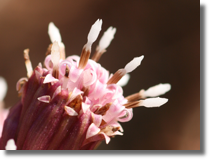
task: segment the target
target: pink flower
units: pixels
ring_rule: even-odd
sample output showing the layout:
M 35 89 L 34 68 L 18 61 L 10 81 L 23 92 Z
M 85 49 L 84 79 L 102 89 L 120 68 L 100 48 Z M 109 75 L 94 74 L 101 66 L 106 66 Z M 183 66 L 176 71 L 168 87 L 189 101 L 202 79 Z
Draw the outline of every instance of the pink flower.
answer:
M 0 142 L 0 149 L 4 149 L 9 139 L 13 138 L 18 149 L 30 150 L 37 149 L 47 150 L 61 149 L 65 150 L 70 149 L 94 149 L 101 141 L 105 140 L 108 145 L 110 138 L 117 135 L 123 135 L 123 129 L 119 122 L 126 122 L 131 120 L 133 116 L 133 108 L 140 106 L 151 107 L 158 107 L 169 101 L 164 98 L 147 98 L 161 95 L 170 90 L 170 84 L 164 84 L 149 89 L 149 91 L 141 91 L 125 98 L 121 86 L 117 85 L 121 78 L 125 77 L 140 65 L 144 56 L 137 57 L 128 63 L 124 68 L 120 69 L 115 73 L 110 75 L 108 71 L 97 62 L 105 51 L 114 37 L 116 29 L 111 27 L 107 30 L 101 39 L 94 55 L 89 60 L 92 44 L 97 38 L 101 29 L 102 20 L 97 20 L 92 26 L 88 35 L 87 42 L 84 46 L 80 57 L 75 55 L 65 58 L 65 48 L 58 30 L 53 23 L 49 24 L 49 33 L 52 43 L 49 47 L 44 63 L 44 68 L 40 63 L 33 71 L 29 56 L 29 50 L 24 50 L 24 55 L 28 78 L 22 78 L 18 81 L 17 86 L 18 92 L 22 97 L 20 102 L 10 110 L 10 114 L 5 123 L 5 127 Z M 154 90 L 156 94 L 151 94 Z

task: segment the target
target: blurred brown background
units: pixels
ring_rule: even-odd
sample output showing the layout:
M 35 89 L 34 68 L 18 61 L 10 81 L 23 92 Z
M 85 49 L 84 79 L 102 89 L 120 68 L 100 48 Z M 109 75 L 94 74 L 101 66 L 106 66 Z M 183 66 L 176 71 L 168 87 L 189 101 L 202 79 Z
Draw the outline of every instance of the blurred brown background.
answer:
M 26 71 L 23 58 L 23 50 L 30 47 L 30 56 L 34 68 L 39 62 L 43 62 L 45 56 L 45 52 L 50 42 L 47 32 L 48 27 L 48 23 L 52 21 L 60 30 L 66 49 L 67 55 L 76 54 L 80 55 L 83 46 L 86 42 L 87 35 L 92 24 L 99 18 L 103 19 L 102 31 L 100 35 L 110 26 L 117 27 L 117 32 L 111 45 L 100 61 L 101 64 L 112 73 L 121 68 L 135 56 L 146 55 L 140 67 L 131 73 L 131 79 L 128 85 L 124 87 L 124 95 L 126 96 L 138 91 L 160 83 L 171 83 L 172 87 L 171 91 L 162 97 L 169 98 L 169 102 L 160 108 L 149 109 L 143 108 L 134 108 L 134 118 L 129 122 L 122 124 L 124 131 L 124 136 L 117 136 L 111 140 L 109 145 L 102 143 L 98 149 L 112 149 L 163 150 L 196 150 L 200 149 L 200 45 L 200 24 L 199 26 L 200 1 L 196 0 L 137 0 L 122 1 L 118 0 L 105 0 L 101 1 L 97 0 L 58 0 L 54 1 L 48 0 L 0 0 L 0 75 L 6 78 L 9 88 L 5 101 L 7 107 L 14 105 L 19 99 L 15 87 L 17 81 L 22 77 L 26 77 Z M 93 48 L 97 45 L 97 41 Z

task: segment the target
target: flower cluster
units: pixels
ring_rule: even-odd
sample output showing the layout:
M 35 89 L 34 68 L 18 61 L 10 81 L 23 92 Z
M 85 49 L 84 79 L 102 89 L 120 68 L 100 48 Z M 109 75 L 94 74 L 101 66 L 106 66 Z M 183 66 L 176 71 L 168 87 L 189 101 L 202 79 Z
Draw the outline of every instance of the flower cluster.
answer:
M 11 108 L 9 115 L 6 121 L 0 142 L 0 149 L 5 149 L 5 146 L 9 145 L 13 142 L 17 149 L 32 150 L 43 149 L 41 150 L 70 149 L 94 149 L 103 139 L 108 145 L 110 138 L 116 135 L 122 135 L 123 129 L 119 122 L 126 122 L 131 120 L 133 116 L 133 108 L 140 106 L 151 107 L 158 107 L 166 103 L 169 99 L 156 97 L 170 90 L 170 84 L 160 84 L 126 97 L 123 96 L 123 91 L 121 86 L 127 83 L 129 75 L 127 75 L 139 66 L 144 56 L 137 57 L 130 61 L 124 68 L 120 69 L 115 73 L 111 74 L 97 62 L 106 50 L 113 38 L 117 28 L 109 27 L 100 40 L 93 57 L 90 59 L 92 45 L 96 40 L 100 32 L 102 24 L 102 20 L 97 20 L 92 26 L 88 35 L 87 41 L 82 50 L 81 56 L 73 55 L 66 58 L 65 53 L 65 47 L 62 41 L 58 28 L 51 22 L 49 25 L 48 31 L 52 44 L 49 45 L 43 68 L 41 63 L 33 70 L 29 56 L 29 49 L 24 50 L 24 56 L 27 72 L 27 78 L 21 78 L 17 84 L 17 91 L 22 98 L 18 104 Z M 122 82 L 123 78 L 126 81 Z

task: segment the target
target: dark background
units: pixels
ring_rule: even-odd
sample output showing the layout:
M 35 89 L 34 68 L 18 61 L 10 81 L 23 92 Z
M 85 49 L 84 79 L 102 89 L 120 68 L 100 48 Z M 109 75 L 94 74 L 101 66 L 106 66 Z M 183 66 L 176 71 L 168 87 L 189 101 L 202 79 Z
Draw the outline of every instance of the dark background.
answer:
M 196 150 L 200 149 L 200 24 L 200 1 L 196 0 L 132 0 L 126 1 L 114 0 L 79 0 L 75 1 L 71 0 L 61 0 L 57 1 L 45 0 L 17 0 L 0 0 L 0 76 L 4 76 L 9 85 L 8 92 L 5 101 L 7 107 L 14 105 L 19 99 L 15 87 L 18 80 L 22 77 L 26 77 L 26 71 L 23 56 L 23 50 L 30 47 L 30 57 L 34 68 L 39 62 L 43 62 L 46 50 L 50 42 L 47 32 L 49 22 L 53 21 L 60 30 L 63 41 L 66 47 L 67 56 L 74 54 L 80 55 L 83 46 L 86 42 L 87 35 L 92 24 L 99 18 L 103 19 L 102 31 L 99 37 L 110 25 L 118 28 L 115 37 L 107 51 L 103 56 L 100 62 L 106 69 L 113 73 L 118 69 L 124 67 L 133 57 L 144 55 L 145 57 L 140 67 L 131 73 L 131 78 L 129 84 L 124 87 L 124 95 L 126 96 L 160 83 L 170 83 L 172 86 L 172 90 L 163 96 L 169 99 L 168 103 L 159 108 L 148 109 L 146 108 L 134 108 L 134 118 L 129 122 L 122 124 L 124 131 L 124 136 L 117 136 L 111 140 L 109 145 L 102 143 L 98 149 L 111 149 L 164 150 Z M 98 42 L 93 45 L 93 51 Z

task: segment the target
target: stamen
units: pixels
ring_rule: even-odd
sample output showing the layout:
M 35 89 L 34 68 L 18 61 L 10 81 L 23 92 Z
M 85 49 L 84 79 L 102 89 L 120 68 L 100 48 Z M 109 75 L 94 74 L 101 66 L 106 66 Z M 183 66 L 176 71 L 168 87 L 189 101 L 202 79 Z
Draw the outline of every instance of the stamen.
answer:
M 120 69 L 116 72 L 115 73 L 109 80 L 108 79 L 107 85 L 111 84 L 115 84 L 126 74 L 126 70 L 124 69 Z
M 83 95 L 82 93 L 83 97 L 88 96 L 90 90 L 90 86 L 86 86 L 88 87 L 83 87 L 82 90 L 84 92 Z
M 138 100 L 142 98 L 140 93 L 139 92 L 134 94 L 133 94 L 126 97 L 126 99 L 129 101 L 127 102 L 132 102 Z
M 81 54 L 78 68 L 80 69 L 84 69 L 87 63 L 90 56 L 91 50 L 86 50 L 86 46 L 84 46 Z
M 59 68 L 60 54 L 60 49 L 58 44 L 59 43 L 55 41 L 52 46 L 51 51 L 51 60 L 53 64 L 53 71 L 52 75 L 56 78 L 58 78 L 59 74 Z
M 111 77 L 107 83 L 108 84 L 113 84 L 113 83 L 115 84 L 127 73 L 131 72 L 135 69 L 140 65 L 142 60 L 143 60 L 144 56 L 139 56 L 141 57 L 137 57 L 135 58 L 126 65 L 124 69 L 120 69 Z
M 29 49 L 25 49 L 24 52 L 24 56 L 25 64 L 27 72 L 27 76 L 28 78 L 31 77 L 31 76 L 33 72 L 33 70 L 31 62 L 29 56 Z
M 171 85 L 167 83 L 163 84 L 159 84 L 152 87 L 151 87 L 145 91 L 146 90 L 142 90 L 139 92 L 143 98 L 150 97 L 154 97 L 162 95 L 169 91 L 171 89 Z
M 140 65 L 142 60 L 143 60 L 144 56 L 143 55 L 139 57 L 137 57 L 135 58 L 126 65 L 124 69 L 125 69 L 127 73 L 131 72 L 135 69 Z
M 102 23 L 102 22 L 103 21 L 98 19 L 92 26 L 89 32 L 88 37 L 87 36 L 88 41 L 85 46 L 84 46 L 81 54 L 78 68 L 81 69 L 85 68 L 86 65 L 90 56 L 92 43 L 96 40 L 100 32 Z
M 140 106 L 139 102 L 140 103 L 139 101 L 135 101 L 133 102 L 129 102 L 123 105 L 127 108 L 132 108 L 139 107 Z
M 166 98 L 161 98 L 158 97 L 154 98 L 148 98 L 144 100 L 140 100 L 139 102 L 139 106 L 152 107 L 159 107 L 167 102 L 169 100 Z
M 48 33 L 51 41 L 53 44 L 56 40 L 58 42 L 60 49 L 60 54 L 61 54 L 60 58 L 64 60 L 65 58 L 65 47 L 63 43 L 62 42 L 61 34 L 60 33 L 59 29 L 55 26 L 53 22 L 50 22 L 48 28 Z M 48 48 L 49 50 L 50 45 Z M 48 54 L 48 50 L 47 53 L 45 54 Z
M 123 105 L 127 108 L 133 108 L 141 106 L 148 107 L 148 108 L 155 107 L 159 107 L 167 102 L 168 100 L 167 98 L 163 98 L 158 97 L 154 98 L 148 98 L 144 100 L 135 101 L 133 102 L 129 102 Z
M 60 43 L 61 41 L 62 43 L 62 41 L 59 29 L 55 26 L 53 22 L 50 22 L 48 26 L 48 32 L 51 42 L 54 43 L 56 41 Z
M 114 35 L 116 32 L 116 28 L 110 27 L 109 27 L 105 33 L 104 31 L 104 33 L 101 39 L 100 39 L 98 47 L 96 48 L 96 52 L 94 54 L 91 59 L 97 62 L 100 58 L 105 51 L 106 53 L 106 49 L 110 44 L 114 37 Z

